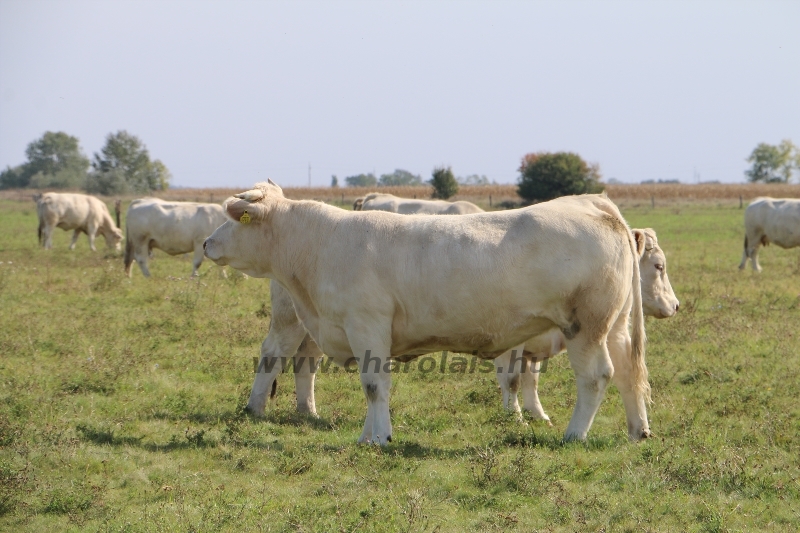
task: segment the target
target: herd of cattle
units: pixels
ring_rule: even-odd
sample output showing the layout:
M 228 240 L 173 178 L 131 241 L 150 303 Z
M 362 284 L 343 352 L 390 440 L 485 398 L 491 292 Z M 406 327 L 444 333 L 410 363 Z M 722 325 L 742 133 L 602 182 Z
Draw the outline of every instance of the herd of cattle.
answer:
M 577 381 L 577 400 L 564 439 L 585 439 L 608 384 L 613 380 L 623 398 L 629 438 L 635 441 L 650 436 L 646 407 L 651 396 L 645 359 L 644 315 L 668 319 L 680 308 L 667 276 L 665 256 L 652 229 L 630 229 L 617 208 L 605 195 L 569 196 L 515 210 L 488 213 L 471 203 L 404 199 L 376 192 L 356 201 L 351 212 L 316 201 L 295 201 L 285 198 L 280 187 L 270 180 L 219 205 L 146 199 L 133 200 L 126 214 L 124 268 L 129 277 L 134 259 L 147 277 L 147 262 L 154 247 L 173 255 L 193 253 L 193 277 L 205 257 L 254 277 L 271 278 L 272 319 L 247 407 L 253 413 L 262 415 L 288 360 L 293 358 L 298 411 L 315 414 L 314 379 L 323 352 L 339 365 L 357 364 L 368 410 L 359 442 L 385 444 L 392 439 L 389 400 L 393 364 L 438 351 L 469 353 L 494 361 L 505 408 L 521 413 L 517 392 L 523 392 L 523 407 L 535 418 L 550 421 L 537 396 L 540 362 L 566 350 Z M 46 193 L 37 199 L 40 243 L 50 249 L 53 227 L 74 231 L 71 249 L 82 231 L 87 234 L 93 251 L 96 233 L 103 234 L 109 247 L 119 249 L 123 237 L 102 200 L 80 194 Z M 745 212 L 746 234 L 741 269 L 749 258 L 758 271 L 758 247 L 772 242 L 784 248 L 800 246 L 800 200 L 758 198 Z

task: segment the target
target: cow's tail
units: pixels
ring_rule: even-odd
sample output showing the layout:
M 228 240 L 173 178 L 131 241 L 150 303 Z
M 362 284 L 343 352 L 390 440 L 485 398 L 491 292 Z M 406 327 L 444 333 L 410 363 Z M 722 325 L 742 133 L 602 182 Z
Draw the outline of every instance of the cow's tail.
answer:
M 126 221 L 125 242 L 124 265 L 124 269 L 126 274 L 130 277 L 131 273 L 131 265 L 133 261 L 134 253 L 132 240 L 131 240 L 129 228 L 127 226 L 127 219 Z
M 38 240 L 40 245 L 44 244 L 43 243 L 44 213 L 44 209 L 43 205 L 45 201 L 40 195 L 36 200 L 37 206 L 37 214 L 39 223 L 37 233 L 38 231 Z
M 645 349 L 646 337 L 642 304 L 641 280 L 640 275 L 639 257 L 635 240 L 632 233 L 628 231 L 633 261 L 633 276 L 631 281 L 633 294 L 632 312 L 631 353 L 632 374 L 634 389 L 637 393 L 642 395 L 649 404 L 651 401 L 651 392 L 645 358 Z

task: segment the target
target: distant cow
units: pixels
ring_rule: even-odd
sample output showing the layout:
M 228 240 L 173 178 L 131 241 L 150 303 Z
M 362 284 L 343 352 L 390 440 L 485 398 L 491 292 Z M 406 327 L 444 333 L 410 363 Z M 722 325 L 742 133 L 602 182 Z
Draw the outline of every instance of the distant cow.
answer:
M 637 243 L 616 206 L 602 194 L 561 198 L 519 210 L 452 217 L 408 217 L 382 212 L 347 212 L 318 202 L 286 200 L 280 187 L 270 181 L 225 202 L 229 219 L 204 242 L 206 256 L 221 265 L 228 265 L 254 277 L 272 277 L 288 291 L 299 319 L 321 349 L 338 364 L 357 363 L 367 403 L 367 416 L 359 442 L 388 443 L 392 435 L 388 401 L 391 384 L 391 360 L 406 360 L 435 351 L 473 352 L 481 358 L 493 358 L 528 339 L 557 327 L 564 333 L 578 387 L 578 399 L 564 439 L 585 439 L 608 383 L 613 379 L 625 404 L 630 439 L 637 440 L 650 436 L 646 412 L 649 388 L 644 357 L 644 331 L 638 258 L 644 253 L 643 243 Z
M 738 269 L 745 269 L 748 258 L 752 260 L 752 269 L 759 272 L 762 270 L 758 262 L 759 245 L 766 246 L 771 242 L 783 248 L 790 248 L 800 246 L 800 199 L 777 199 L 766 197 L 762 197 L 754 200 L 747 208 L 745 212 L 745 235 L 743 257 Z
M 107 246 L 119 250 L 123 235 L 120 229 L 116 228 L 105 203 L 93 196 L 73 193 L 55 193 L 51 192 L 41 195 L 37 201 L 37 211 L 39 222 L 38 234 L 40 243 L 47 249 L 52 248 L 52 233 L 55 226 L 64 230 L 74 230 L 72 240 L 69 249 L 74 249 L 77 240 L 81 232 L 86 233 L 88 237 L 91 250 L 96 251 L 94 241 L 96 236 L 99 232 L 105 238 Z
M 535 419 L 550 420 L 541 405 L 538 395 L 538 386 L 539 372 L 543 360 L 563 352 L 566 348 L 566 340 L 563 333 L 556 328 L 548 332 L 538 336 L 496 358 L 494 361 L 505 407 L 517 413 L 521 412 L 516 393 L 522 391 L 523 406 Z M 657 318 L 667 318 L 675 315 L 679 308 L 679 302 L 674 293 L 668 278 L 666 268 L 666 256 L 660 247 L 654 229 L 632 229 L 636 243 L 644 243 L 644 253 L 639 260 L 641 280 L 643 314 Z
M 172 255 L 194 252 L 192 276 L 195 276 L 203 260 L 203 242 L 216 228 L 227 220 L 222 207 L 217 204 L 212 204 L 185 202 L 169 202 L 154 198 L 145 198 L 132 201 L 126 215 L 126 240 L 124 264 L 126 274 L 130 277 L 132 273 L 131 269 L 134 259 L 139 265 L 146 278 L 150 276 L 147 261 L 153 247 Z
M 386 211 L 401 214 L 467 214 L 484 212 L 481 208 L 467 201 L 448 202 L 441 200 L 422 200 L 402 198 L 387 193 L 369 193 L 365 197 L 356 199 L 352 208 L 356 211 L 361 210 L 365 211 L 372 210 Z

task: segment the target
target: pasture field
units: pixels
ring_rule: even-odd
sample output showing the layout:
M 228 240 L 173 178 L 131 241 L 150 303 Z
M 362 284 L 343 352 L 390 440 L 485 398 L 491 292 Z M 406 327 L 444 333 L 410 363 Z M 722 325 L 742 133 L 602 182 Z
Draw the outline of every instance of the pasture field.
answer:
M 800 251 L 769 247 L 761 253 L 762 274 L 738 270 L 743 238 L 743 212 L 736 204 L 678 203 L 663 207 L 623 202 L 623 213 L 632 227 L 653 227 L 668 258 L 668 272 L 682 309 L 674 319 L 647 321 L 648 361 L 654 397 L 649 416 L 656 437 L 635 445 L 627 441 L 624 411 L 616 389 L 610 386 L 586 443 L 560 443 L 575 401 L 574 378 L 565 355 L 552 359 L 540 381 L 540 396 L 554 427 L 532 421 L 522 426 L 502 409 L 493 373 L 425 372 L 413 364 L 410 372 L 394 375 L 391 405 L 395 440 L 384 448 L 356 445 L 367 409 L 357 374 L 321 372 L 316 379 L 318 419 L 295 413 L 291 374 L 280 376 L 276 401 L 262 420 L 242 414 L 253 378 L 253 360 L 269 327 L 270 306 L 267 280 L 248 279 L 204 262 L 198 279 L 189 279 L 191 260 L 155 252 L 149 280 L 136 267 L 130 280 L 123 275 L 121 254 L 108 251 L 101 239 L 94 254 L 83 235 L 73 253 L 67 250 L 70 234 L 57 229 L 51 252 L 37 247 L 34 202 L 2 200 L 0 204 L 0 445 L 0 531 L 386 531 L 799 531 L 800 519 Z

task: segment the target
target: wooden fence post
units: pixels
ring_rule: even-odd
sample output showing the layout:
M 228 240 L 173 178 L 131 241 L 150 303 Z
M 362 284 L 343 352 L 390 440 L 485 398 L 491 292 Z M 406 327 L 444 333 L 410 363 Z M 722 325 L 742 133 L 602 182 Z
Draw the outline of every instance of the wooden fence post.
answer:
M 490 193 L 489 198 L 489 206 L 492 207 L 492 196 Z
M 743 207 L 743 198 L 741 194 L 739 197 L 740 203 L 739 208 L 742 209 Z
M 654 196 L 655 195 L 651 195 L 651 208 L 654 208 L 655 207 Z
M 116 224 L 118 228 L 121 228 L 120 216 L 121 210 L 121 199 L 117 199 L 114 203 L 115 212 L 116 218 Z

